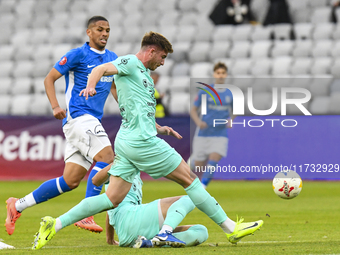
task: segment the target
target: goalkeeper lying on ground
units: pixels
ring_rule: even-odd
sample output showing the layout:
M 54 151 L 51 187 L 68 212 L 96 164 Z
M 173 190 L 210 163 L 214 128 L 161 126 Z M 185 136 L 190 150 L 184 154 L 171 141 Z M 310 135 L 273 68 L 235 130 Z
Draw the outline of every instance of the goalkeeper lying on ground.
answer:
M 108 244 L 118 244 L 114 239 L 114 230 L 118 234 L 119 246 L 127 247 L 142 248 L 146 247 L 170 245 L 174 247 L 192 246 L 201 244 L 208 239 L 208 233 L 206 228 L 202 225 L 194 225 L 178 226 L 185 216 L 195 208 L 194 205 L 188 196 L 184 196 L 170 197 L 156 200 L 147 204 L 142 204 L 142 187 L 143 183 L 138 173 L 135 178 L 129 192 L 123 201 L 118 207 L 107 212 L 106 227 L 106 235 Z M 169 240 L 152 239 L 162 229 L 167 230 L 166 226 L 170 226 L 174 229 L 173 234 L 167 238 L 179 239 L 168 242 Z M 96 174 L 92 180 L 95 185 L 101 185 L 108 177 L 106 169 L 110 167 L 108 167 Z

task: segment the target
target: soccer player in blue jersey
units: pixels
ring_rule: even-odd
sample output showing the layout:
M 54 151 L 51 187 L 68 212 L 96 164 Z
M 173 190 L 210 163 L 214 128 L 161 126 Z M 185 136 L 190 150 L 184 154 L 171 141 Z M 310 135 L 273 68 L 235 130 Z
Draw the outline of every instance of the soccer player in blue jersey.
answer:
M 168 54 L 173 52 L 172 45 L 163 35 L 150 31 L 144 35 L 139 52 L 135 55 L 128 55 L 120 57 L 114 61 L 98 66 L 92 71 L 86 88 L 79 94 L 87 97 L 97 95 L 96 87 L 102 76 L 115 75 L 115 85 L 117 89 L 118 101 L 122 119 L 122 123 L 115 140 L 115 150 L 116 156 L 112 166 L 108 172 L 110 176 L 110 181 L 105 193 L 98 196 L 86 198 L 67 212 L 56 219 L 48 216 L 43 218 L 40 228 L 33 243 L 33 250 L 39 249 L 52 239 L 57 232 L 71 224 L 83 218 L 100 212 L 118 207 L 128 193 L 135 177 L 140 171 L 144 171 L 155 179 L 165 177 L 176 182 L 181 185 L 194 205 L 216 223 L 224 232 L 231 243 L 236 243 L 244 237 L 253 233 L 263 225 L 263 220 L 245 223 L 241 219 L 235 222 L 229 218 L 219 204 L 202 186 L 199 180 L 182 158 L 172 147 L 157 135 L 170 135 L 181 140 L 182 136 L 169 127 L 158 125 L 155 121 L 156 101 L 154 97 L 154 84 L 149 72 L 163 65 Z M 151 240 L 154 244 L 165 242 L 174 246 L 186 243 L 172 235 L 174 228 L 164 223 L 159 233 Z M 183 207 L 190 206 L 183 203 Z
M 214 175 L 214 171 L 218 163 L 222 157 L 226 157 L 228 146 L 228 128 L 230 128 L 231 120 L 235 118 L 232 113 L 232 103 L 233 99 L 232 94 L 229 89 L 224 89 L 220 90 L 216 89 L 222 101 L 222 105 L 218 104 L 216 105 L 206 91 L 200 90 L 195 100 L 190 113 L 191 117 L 196 124 L 197 128 L 193 142 L 193 153 L 190 159 L 194 161 L 194 165 L 200 170 L 204 170 L 201 182 L 204 188 L 209 184 Z M 213 71 L 214 70 L 213 76 L 215 80 L 215 84 L 224 84 L 225 80 L 227 77 L 227 66 L 223 63 L 219 62 L 214 65 Z M 207 94 L 207 114 L 200 118 L 198 114 L 198 110 L 201 105 L 201 99 L 203 94 Z M 213 126 L 213 119 L 224 119 L 229 120 L 227 125 L 221 125 Z M 214 94 L 210 88 L 204 88 L 213 94 Z M 211 86 L 214 87 L 213 83 Z
M 90 174 L 86 192 L 86 197 L 99 195 L 102 187 L 97 187 L 93 185 L 91 179 L 98 171 L 113 162 L 114 155 L 110 141 L 101 123 L 101 119 L 103 115 L 103 108 L 106 100 L 110 92 L 116 97 L 115 90 L 113 84 L 113 75 L 104 77 L 98 82 L 97 96 L 87 100 L 79 95 L 80 91 L 86 87 L 88 77 L 94 67 L 115 60 L 118 56 L 113 52 L 105 49 L 110 32 L 110 28 L 109 23 L 106 18 L 99 16 L 95 16 L 89 19 L 86 32 L 89 38 L 89 42 L 78 48 L 70 50 L 56 63 L 46 77 L 44 82 L 46 93 L 49 99 L 53 112 L 54 117 L 62 121 L 63 129 L 66 139 L 65 158 L 65 166 L 63 175 L 57 178 L 46 181 L 38 188 L 24 197 L 19 199 L 11 197 L 7 201 L 7 217 L 5 226 L 8 234 L 13 234 L 16 220 L 21 216 L 21 212 L 27 208 L 46 201 L 78 187 L 80 182 L 86 174 L 94 161 L 96 162 Z M 65 75 L 66 85 L 66 89 L 65 93 L 67 108 L 66 110 L 61 108 L 56 97 L 55 88 L 55 81 Z M 103 229 L 95 223 L 92 215 L 76 223 L 76 226 L 96 232 L 101 232 Z

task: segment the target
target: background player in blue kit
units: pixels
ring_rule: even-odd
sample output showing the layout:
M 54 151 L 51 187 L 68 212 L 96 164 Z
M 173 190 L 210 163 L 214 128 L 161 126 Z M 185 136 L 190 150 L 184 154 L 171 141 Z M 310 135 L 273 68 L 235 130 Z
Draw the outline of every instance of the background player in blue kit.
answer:
M 199 167 L 200 170 L 204 169 L 207 171 L 203 173 L 201 181 L 202 185 L 206 188 L 215 173 L 208 170 L 211 168 L 216 166 L 222 157 L 226 157 L 228 146 L 228 130 L 231 126 L 229 120 L 227 125 L 219 125 L 213 126 L 214 119 L 234 119 L 235 117 L 232 113 L 232 104 L 233 100 L 232 93 L 227 89 L 216 89 L 222 101 L 222 105 L 218 104 L 216 105 L 211 97 L 205 91 L 200 90 L 195 100 L 190 113 L 191 117 L 197 125 L 195 136 L 193 142 L 193 152 L 191 158 L 191 162 L 193 159 L 195 167 Z M 218 62 L 214 67 L 214 71 L 213 76 L 215 80 L 215 84 L 224 84 L 225 80 L 227 77 L 227 67 L 224 63 Z M 198 109 L 201 105 L 201 98 L 202 94 L 207 94 L 207 114 L 199 117 L 198 113 Z M 204 88 L 213 94 L 215 93 L 209 88 Z M 211 86 L 214 87 L 213 83 Z M 206 169 L 203 167 L 207 166 Z
M 53 67 L 46 77 L 44 82 L 46 92 L 53 110 L 53 114 L 55 118 L 62 120 L 63 129 L 66 139 L 65 158 L 65 166 L 63 176 L 46 181 L 39 187 L 31 193 L 20 199 L 11 197 L 6 201 L 7 205 L 6 231 L 11 235 L 14 231 L 16 220 L 20 217 L 23 210 L 36 204 L 42 203 L 63 193 L 76 188 L 84 177 L 94 161 L 97 162 L 90 174 L 86 192 L 86 197 L 99 195 L 102 187 L 97 187 L 93 185 L 91 179 L 97 172 L 108 165 L 113 162 L 114 155 L 110 141 L 104 129 L 101 124 L 101 119 L 103 115 L 103 108 L 110 91 L 116 99 L 115 88 L 113 82 L 113 76 L 107 76 L 102 78 L 97 85 L 97 96 L 86 100 L 82 97 L 78 96 L 81 90 L 86 88 L 88 77 L 94 67 L 115 60 L 118 56 L 113 52 L 105 49 L 110 32 L 110 28 L 109 23 L 106 18 L 99 16 L 95 16 L 89 19 L 86 32 L 89 38 L 89 42 L 78 48 L 70 50 Z M 67 109 L 62 109 L 59 105 L 55 91 L 55 81 L 65 75 L 66 85 L 66 89 L 65 93 Z M 75 223 L 79 227 L 100 233 L 103 229 L 95 223 L 92 216 Z

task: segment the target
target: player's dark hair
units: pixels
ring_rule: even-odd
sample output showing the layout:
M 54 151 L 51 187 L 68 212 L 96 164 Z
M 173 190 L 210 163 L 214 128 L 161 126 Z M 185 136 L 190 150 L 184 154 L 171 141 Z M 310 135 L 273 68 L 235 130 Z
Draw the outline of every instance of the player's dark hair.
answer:
M 94 16 L 90 18 L 87 23 L 87 27 L 89 27 L 91 23 L 92 24 L 93 24 L 97 22 L 98 21 L 105 21 L 109 22 L 108 21 L 105 17 L 101 16 Z
M 218 69 L 222 68 L 225 69 L 226 72 L 228 72 L 228 68 L 227 68 L 226 64 L 222 63 L 223 62 L 219 62 L 215 64 L 213 70 L 214 72 Z
M 151 31 L 147 33 L 146 33 L 143 38 L 141 43 L 141 47 L 155 45 L 159 47 L 167 53 L 171 53 L 173 52 L 172 45 L 168 40 L 169 39 L 165 38 L 162 34 L 155 32 Z

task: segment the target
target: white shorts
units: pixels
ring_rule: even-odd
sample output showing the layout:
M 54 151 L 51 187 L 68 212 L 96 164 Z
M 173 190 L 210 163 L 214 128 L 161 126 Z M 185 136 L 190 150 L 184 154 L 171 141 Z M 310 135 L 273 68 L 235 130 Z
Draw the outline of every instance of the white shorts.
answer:
M 98 153 L 107 146 L 112 146 L 108 136 L 99 120 L 91 115 L 86 114 L 69 121 L 63 126 L 63 130 L 66 140 L 65 154 L 64 159 L 65 163 L 70 162 L 75 163 L 82 166 L 88 170 L 91 166 L 93 162 L 93 159 L 97 153 Z
M 228 138 L 226 137 L 207 137 L 195 136 L 193 141 L 193 145 L 192 156 L 191 160 L 200 161 L 206 161 L 211 153 L 217 153 L 223 157 L 227 157 L 228 142 Z

